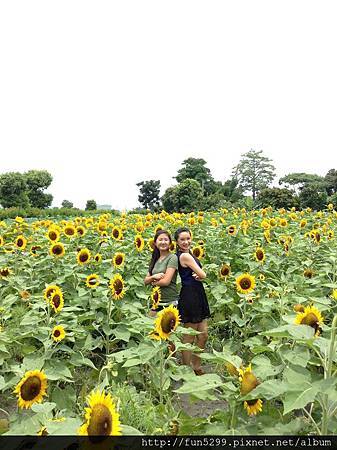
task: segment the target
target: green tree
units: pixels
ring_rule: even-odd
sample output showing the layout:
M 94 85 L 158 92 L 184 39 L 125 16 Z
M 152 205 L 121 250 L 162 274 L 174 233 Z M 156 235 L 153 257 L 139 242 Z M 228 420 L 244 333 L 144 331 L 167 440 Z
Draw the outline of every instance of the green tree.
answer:
M 328 198 L 327 193 L 325 187 L 322 183 L 309 183 L 303 187 L 299 195 L 300 206 L 303 208 L 309 207 L 315 210 L 325 209 L 327 202 Z
M 337 193 L 337 170 L 335 169 L 330 169 L 325 176 L 326 187 L 328 195 L 330 195 L 330 196 L 336 193 Z
M 272 160 L 264 156 L 262 150 L 258 151 L 250 150 L 250 151 L 242 155 L 242 158 L 237 166 L 234 167 L 232 175 L 237 178 L 239 187 L 241 187 L 244 192 L 251 191 L 254 202 L 259 191 L 267 187 L 272 182 L 275 177 L 275 167 L 271 164 Z
M 11 172 L 0 175 L 0 201 L 1 205 L 5 208 L 14 207 L 18 207 L 25 208 L 29 206 L 29 199 L 27 193 L 27 184 L 25 178 L 21 173 L 17 172 Z
M 219 190 L 219 183 L 215 182 L 211 174 L 210 170 L 206 166 L 206 161 L 201 158 L 192 158 L 192 157 L 183 161 L 181 169 L 179 169 L 177 176 L 173 178 L 175 178 L 179 184 L 180 183 L 187 179 L 192 179 L 198 181 L 202 189 L 202 192 L 206 195 L 212 194 Z
M 284 208 L 289 209 L 292 207 L 299 207 L 299 202 L 298 198 L 294 193 L 294 192 L 288 189 L 284 188 L 279 188 L 273 187 L 275 188 L 268 188 L 262 189 L 259 193 L 257 197 L 257 203 L 259 207 L 266 207 L 271 206 L 274 208 Z
M 176 186 L 168 188 L 163 195 L 162 200 L 163 208 L 168 212 L 187 212 L 199 209 L 201 208 L 203 201 L 203 194 L 202 189 L 200 185 L 197 180 L 191 179 L 185 179 L 180 183 Z
M 305 186 L 312 184 L 319 185 L 321 189 L 325 189 L 327 184 L 324 177 L 315 174 L 299 173 L 291 173 L 279 179 L 279 183 L 280 185 L 284 184 L 286 188 L 293 188 L 296 192 L 300 193 Z
M 50 185 L 52 181 L 52 176 L 48 171 L 44 170 L 31 170 L 23 174 L 27 185 L 27 194 L 30 202 L 30 206 L 43 209 L 50 206 L 53 199 L 52 195 L 44 192 Z
M 150 180 L 148 181 L 143 181 L 136 184 L 140 189 L 140 195 L 138 196 L 138 200 L 142 205 L 145 209 L 155 210 L 159 207 L 160 203 L 160 180 Z
M 62 208 L 69 208 L 67 209 L 73 208 L 73 203 L 71 201 L 67 200 L 63 200 L 61 204 Z
M 97 210 L 97 204 L 95 200 L 91 199 L 92 200 L 87 200 L 85 210 Z
M 233 177 L 225 181 L 222 187 L 222 191 L 225 198 L 228 202 L 234 203 L 240 200 L 244 197 L 243 195 L 242 188 L 239 187 L 239 182 L 237 178 Z

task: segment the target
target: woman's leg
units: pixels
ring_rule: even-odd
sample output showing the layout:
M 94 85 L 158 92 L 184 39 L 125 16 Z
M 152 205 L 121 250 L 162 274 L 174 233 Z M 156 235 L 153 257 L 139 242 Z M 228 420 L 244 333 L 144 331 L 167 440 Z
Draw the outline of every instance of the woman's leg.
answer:
M 208 331 L 207 320 L 203 320 L 203 321 L 198 323 L 196 329 L 199 333 L 196 337 L 195 344 L 202 350 L 204 350 L 207 341 L 208 335 Z M 199 371 L 201 368 L 201 359 L 198 355 L 193 353 L 191 359 L 194 370 Z
M 184 350 L 183 352 L 182 350 L 182 360 L 184 365 L 191 366 L 192 351 L 188 350 Z M 196 342 L 195 341 L 196 336 L 192 335 L 184 334 L 182 340 L 184 344 L 188 343 L 192 344 Z M 186 328 L 193 328 L 194 330 L 198 330 L 197 329 L 198 324 L 190 323 L 185 323 L 184 326 Z

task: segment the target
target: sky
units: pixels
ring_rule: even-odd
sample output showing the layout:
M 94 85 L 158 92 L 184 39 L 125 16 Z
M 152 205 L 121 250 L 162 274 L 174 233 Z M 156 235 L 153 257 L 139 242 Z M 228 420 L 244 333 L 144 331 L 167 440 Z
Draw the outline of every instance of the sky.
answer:
M 188 0 L 122 1 L 21 1 L 0 3 L 0 173 L 44 168 L 52 174 L 54 180 L 48 190 L 54 197 L 53 206 L 58 206 L 66 198 L 82 209 L 88 199 L 95 199 L 98 204 L 108 204 L 117 209 L 139 207 L 137 182 L 153 179 L 161 181 L 161 193 L 177 182 L 173 179 L 186 157 L 204 158 L 215 180 L 226 181 L 243 154 L 251 149 L 263 151 L 275 164 L 278 178 L 292 172 L 304 172 L 325 175 L 330 168 L 337 168 L 337 134 L 336 130 L 337 86 L 336 41 L 336 1 L 287 0 L 211 1 Z

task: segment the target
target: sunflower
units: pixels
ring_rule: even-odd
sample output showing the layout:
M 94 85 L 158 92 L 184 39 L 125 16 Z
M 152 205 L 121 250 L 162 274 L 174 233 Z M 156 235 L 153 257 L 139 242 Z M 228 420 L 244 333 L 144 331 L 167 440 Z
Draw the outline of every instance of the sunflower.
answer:
M 83 236 L 84 236 L 86 232 L 85 227 L 84 227 L 80 225 L 76 227 L 76 231 L 78 235 Z
M 54 243 L 50 248 L 50 255 L 58 257 L 62 257 L 65 253 L 65 249 L 63 244 L 59 242 L 58 243 Z
M 155 322 L 155 329 L 159 335 L 161 339 L 165 340 L 169 338 L 170 334 L 175 331 L 180 322 L 180 319 L 178 311 L 173 305 L 169 305 L 171 306 L 165 308 L 159 312 L 157 318 Z
M 153 238 L 152 238 L 147 241 L 147 245 L 150 251 L 152 251 L 156 248 L 155 243 Z
M 153 288 L 151 293 L 152 307 L 153 310 L 157 309 L 159 303 L 161 299 L 161 290 L 159 286 L 157 286 Z
M 0 268 L 0 276 L 4 278 L 6 278 L 10 275 L 11 271 L 8 267 L 2 267 L 4 268 Z
M 76 230 L 75 226 L 71 224 L 67 224 L 64 228 L 64 234 L 68 237 L 75 237 L 76 235 Z
M 337 289 L 335 289 L 337 288 L 333 289 L 330 295 L 330 297 L 334 299 L 335 300 L 337 300 Z
M 86 264 L 90 261 L 91 255 L 90 251 L 86 248 L 83 249 L 82 249 L 77 253 L 77 257 L 76 257 L 78 264 L 82 265 Z
M 64 328 L 62 325 L 58 325 L 54 327 L 52 331 L 52 337 L 55 342 L 58 342 L 64 339 L 66 335 Z
M 315 337 L 319 336 L 321 330 L 320 325 L 322 325 L 324 320 L 319 310 L 314 306 L 309 306 L 305 308 L 303 312 L 298 312 L 294 323 L 300 325 L 307 325 L 312 327 L 315 331 Z
M 25 373 L 24 377 L 20 381 L 15 388 L 14 393 L 16 393 L 18 397 L 18 406 L 23 409 L 24 408 L 29 408 L 35 403 L 41 403 L 43 399 L 43 396 L 48 395 L 46 394 L 47 384 L 47 378 L 43 371 L 36 370 L 32 370 Z
M 92 275 L 87 276 L 85 282 L 87 287 L 92 288 L 96 288 L 99 284 L 100 283 L 99 279 L 99 275 L 95 274 L 90 274 Z
M 144 246 L 144 240 L 141 235 L 137 234 L 134 239 L 134 241 L 137 251 L 140 252 L 143 250 Z
M 125 294 L 125 283 L 121 275 L 117 274 L 110 280 L 109 285 L 113 298 L 116 300 L 123 298 Z
M 86 422 L 78 429 L 78 434 L 82 435 L 97 436 L 102 436 L 121 435 L 121 430 L 119 418 L 119 414 L 117 413 L 115 405 L 111 397 L 110 393 L 106 394 L 98 390 L 91 393 L 87 399 L 89 407 L 85 408 L 85 418 Z
M 220 269 L 220 278 L 225 279 L 230 275 L 231 270 L 230 265 L 226 264 L 223 264 Z
M 116 240 L 122 240 L 123 236 L 121 228 L 117 227 L 119 226 L 114 226 L 112 230 L 112 237 Z
M 239 374 L 240 374 L 239 378 L 241 385 L 240 391 L 242 396 L 246 395 L 252 391 L 260 384 L 258 380 L 251 370 L 251 364 L 246 368 L 239 369 Z M 262 405 L 263 403 L 261 399 L 250 400 L 244 401 L 244 407 L 247 411 L 248 415 L 252 416 L 262 411 Z
M 303 312 L 305 311 L 305 307 L 301 304 L 295 304 L 293 308 L 294 311 L 297 312 Z
M 47 235 L 46 235 L 49 240 L 53 242 L 57 242 L 58 241 L 60 237 L 60 233 L 54 228 L 50 228 L 47 233 Z
M 42 247 L 38 245 L 35 245 L 31 246 L 30 250 L 30 254 L 33 256 L 37 256 L 39 251 L 43 248 Z
M 112 261 L 115 268 L 119 268 L 124 264 L 125 258 L 125 254 L 120 252 L 117 252 L 113 257 Z
M 203 258 L 204 254 L 204 250 L 203 247 L 199 246 L 196 246 L 192 249 L 192 253 L 194 257 L 195 256 L 198 260 L 199 259 Z
M 303 273 L 304 277 L 311 279 L 314 275 L 314 271 L 310 268 L 306 268 L 308 269 L 305 269 Z
M 21 235 L 16 238 L 15 243 L 16 247 L 21 250 L 24 250 L 27 244 L 27 239 L 22 235 Z
M 236 283 L 237 289 L 240 293 L 245 294 L 247 294 L 251 292 L 255 287 L 255 277 L 247 273 L 246 273 L 236 278 Z
M 266 258 L 264 249 L 261 247 L 257 247 L 254 255 L 257 262 L 263 263 L 264 262 Z
M 3 237 L 1 235 L 0 238 L 0 247 L 4 245 L 4 241 L 5 242 Z
M 55 312 L 56 313 L 60 312 L 63 309 L 64 303 L 63 295 L 61 291 L 57 290 L 56 292 L 56 290 L 50 294 L 50 304 L 53 308 Z
M 238 370 L 233 364 L 228 361 L 225 362 L 225 367 L 230 375 L 234 376 L 238 376 L 239 375 L 239 371 Z
M 155 229 L 155 235 L 159 230 L 163 230 L 164 229 L 162 225 L 160 224 L 158 224 Z
M 27 301 L 29 299 L 30 295 L 30 293 L 26 290 L 22 290 L 24 291 L 20 291 L 20 296 L 22 300 Z
M 102 255 L 98 253 L 94 256 L 94 260 L 96 263 L 100 263 L 102 260 Z
M 236 227 L 235 225 L 231 225 L 227 228 L 228 234 L 233 235 L 234 235 L 236 231 Z
M 55 291 L 63 293 L 60 287 L 56 285 L 48 285 L 44 291 L 44 297 L 47 302 L 50 302 L 51 296 Z

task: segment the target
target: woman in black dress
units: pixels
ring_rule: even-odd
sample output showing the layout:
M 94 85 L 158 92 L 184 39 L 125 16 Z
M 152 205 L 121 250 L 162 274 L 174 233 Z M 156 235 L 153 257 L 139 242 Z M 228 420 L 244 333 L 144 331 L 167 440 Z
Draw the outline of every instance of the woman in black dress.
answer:
M 177 245 L 178 269 L 181 279 L 182 285 L 179 297 L 178 306 L 179 313 L 181 320 L 185 327 L 190 327 L 199 332 L 198 336 L 184 335 L 184 343 L 196 344 L 200 349 L 204 349 L 208 337 L 207 328 L 207 319 L 210 315 L 210 312 L 207 299 L 203 285 L 200 280 L 206 278 L 206 274 L 202 269 L 199 260 L 191 254 L 190 250 L 191 242 L 191 234 L 189 229 L 184 227 L 178 229 L 175 233 L 175 238 Z M 201 367 L 201 358 L 189 351 L 182 351 L 182 357 L 184 365 L 192 366 L 196 375 L 202 375 L 204 372 Z

